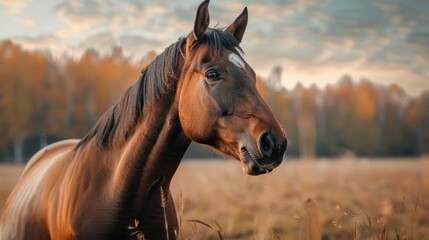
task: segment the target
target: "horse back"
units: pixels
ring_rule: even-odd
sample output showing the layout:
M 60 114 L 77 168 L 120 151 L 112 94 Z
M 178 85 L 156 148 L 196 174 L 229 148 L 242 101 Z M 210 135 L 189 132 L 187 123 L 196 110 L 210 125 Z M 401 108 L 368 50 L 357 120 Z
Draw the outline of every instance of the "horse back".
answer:
M 52 183 L 52 170 L 56 164 L 63 160 L 64 156 L 72 150 L 78 142 L 78 140 L 65 140 L 47 146 L 38 151 L 29 161 L 24 169 L 20 179 L 10 195 L 4 207 L 3 213 L 0 217 L 0 239 L 27 239 L 31 238 L 50 239 L 49 229 L 45 226 L 47 210 L 42 206 L 46 206 L 50 200 L 49 195 L 42 186 L 46 186 L 47 181 Z M 46 178 L 50 174 L 51 182 Z
M 49 157 L 64 151 L 75 147 L 79 141 L 78 139 L 69 139 L 57 142 L 56 142 L 45 147 L 41 149 L 35 154 L 32 156 L 26 165 L 23 171 L 22 176 L 24 176 L 29 170 L 45 160 L 49 159 Z

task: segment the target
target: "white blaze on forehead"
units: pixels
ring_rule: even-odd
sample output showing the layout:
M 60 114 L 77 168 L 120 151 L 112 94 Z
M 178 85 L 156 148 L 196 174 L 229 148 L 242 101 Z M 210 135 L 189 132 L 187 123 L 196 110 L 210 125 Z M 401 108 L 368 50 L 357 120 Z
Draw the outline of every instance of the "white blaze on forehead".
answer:
M 240 56 L 235 53 L 230 53 L 228 57 L 230 62 L 231 62 L 238 67 L 244 69 L 245 67 L 245 66 L 244 62 Z

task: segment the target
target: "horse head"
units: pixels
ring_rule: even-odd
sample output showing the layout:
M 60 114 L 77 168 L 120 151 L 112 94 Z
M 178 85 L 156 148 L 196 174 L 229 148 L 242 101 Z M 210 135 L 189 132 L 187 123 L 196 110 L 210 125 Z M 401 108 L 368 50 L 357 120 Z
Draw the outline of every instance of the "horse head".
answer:
M 241 161 L 243 171 L 251 175 L 257 175 L 271 171 L 281 163 L 287 146 L 285 133 L 267 104 L 260 95 L 256 87 L 256 75 L 253 69 L 242 57 L 243 53 L 239 45 L 243 37 L 248 21 L 247 7 L 226 29 L 209 28 L 210 18 L 208 8 L 209 1 L 205 0 L 198 8 L 193 31 L 187 36 L 182 48 L 184 57 L 184 64 L 178 82 L 177 96 L 179 100 L 179 107 L 178 112 L 181 125 L 187 137 L 193 141 L 208 145 Z

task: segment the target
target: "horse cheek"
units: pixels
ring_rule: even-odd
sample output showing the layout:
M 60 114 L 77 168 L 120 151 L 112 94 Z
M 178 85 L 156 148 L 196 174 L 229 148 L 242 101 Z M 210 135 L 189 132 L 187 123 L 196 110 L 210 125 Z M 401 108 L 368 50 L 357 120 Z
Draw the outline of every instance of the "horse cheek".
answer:
M 180 103 L 179 110 L 179 117 L 182 128 L 184 132 L 189 139 L 193 141 L 198 141 L 201 137 L 201 129 L 200 122 L 197 120 L 201 117 L 199 117 L 199 112 L 196 110 L 200 107 L 197 107 L 194 102 L 194 104 L 193 104 L 189 102 L 181 104 Z

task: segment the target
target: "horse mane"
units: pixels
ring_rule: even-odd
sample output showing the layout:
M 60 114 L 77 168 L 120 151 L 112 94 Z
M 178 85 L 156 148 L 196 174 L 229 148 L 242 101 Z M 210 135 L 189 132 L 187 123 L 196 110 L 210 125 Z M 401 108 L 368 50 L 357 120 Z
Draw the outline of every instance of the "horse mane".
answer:
M 134 133 L 136 126 L 141 118 L 144 105 L 152 102 L 158 98 L 161 94 L 166 94 L 170 89 L 173 81 L 177 80 L 176 71 L 179 58 L 183 56 L 181 48 L 187 39 L 183 37 L 176 42 L 172 44 L 168 47 L 160 54 L 143 70 L 141 75 L 137 81 L 132 85 L 118 101 L 101 116 L 95 125 L 81 141 L 77 144 L 77 148 L 85 145 L 94 137 L 98 148 L 105 148 L 113 144 L 118 145 L 124 142 Z M 204 44 L 208 46 L 211 52 L 214 56 L 218 56 L 223 48 L 242 51 L 234 37 L 220 29 L 208 29 L 204 37 L 195 42 L 192 46 L 192 51 Z

